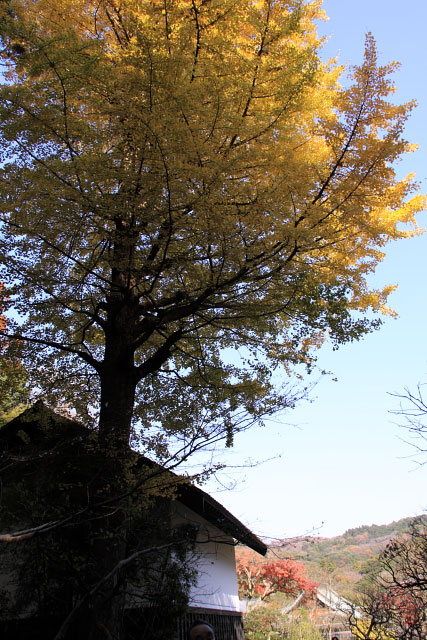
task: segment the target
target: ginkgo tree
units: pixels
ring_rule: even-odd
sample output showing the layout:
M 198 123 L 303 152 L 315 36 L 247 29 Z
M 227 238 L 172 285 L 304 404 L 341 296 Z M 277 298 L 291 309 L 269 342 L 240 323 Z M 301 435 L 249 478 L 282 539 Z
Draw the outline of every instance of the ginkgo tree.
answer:
M 10 359 L 3 355 L 6 354 L 8 345 L 7 341 L 0 339 L 0 427 L 25 409 L 28 393 L 26 386 L 26 373 L 20 361 L 16 358 Z M 4 287 L 0 281 L 0 331 L 5 331 L 7 323 L 5 318 L 1 313 L 3 306 L 3 300 L 2 302 Z
M 300 363 L 312 368 L 315 350 L 328 338 L 336 345 L 357 339 L 377 325 L 364 312 L 387 312 L 386 299 L 392 287 L 371 291 L 366 280 L 381 260 L 386 243 L 414 233 L 405 227 L 425 205 L 411 176 L 398 181 L 392 165 L 413 147 L 403 139 L 403 126 L 414 104 L 392 103 L 394 63 L 379 67 L 373 37 L 367 36 L 363 63 L 351 70 L 347 85 L 340 85 L 341 68 L 321 62 L 315 20 L 323 18 L 320 1 L 282 0 L 6 0 L 0 3 L 3 82 L 0 88 L 0 276 L 7 286 L 8 305 L 15 311 L 3 333 L 10 349 L 19 344 L 24 364 L 45 399 L 74 408 L 77 416 L 96 424 L 99 448 L 110 468 L 100 494 L 121 493 L 129 480 L 125 472 L 133 426 L 139 430 L 141 447 L 168 461 L 171 442 L 179 443 L 181 459 L 205 444 L 223 438 L 231 445 L 234 432 L 295 401 L 293 394 L 274 385 L 275 370 L 287 375 Z
M 365 280 L 383 256 L 381 249 L 388 241 L 408 235 L 400 223 L 412 222 L 425 201 L 420 197 L 406 198 L 415 187 L 410 177 L 398 182 L 391 164 L 411 148 L 402 137 L 402 127 L 414 104 L 396 105 L 387 100 L 394 88 L 389 76 L 395 65 L 377 67 L 373 37 L 367 37 L 364 63 L 351 71 L 352 83 L 345 89 L 338 84 L 339 70 L 320 63 L 314 20 L 322 16 L 319 2 L 284 1 L 172 2 L 23 0 L 10 0 L 0 5 L 5 80 L 0 93 L 1 201 L 3 277 L 10 287 L 10 302 L 23 319 L 8 337 L 27 344 L 27 361 L 37 373 L 39 385 L 65 397 L 78 410 L 99 408 L 98 428 L 103 444 L 127 448 L 133 416 L 146 428 L 160 421 L 164 429 L 181 432 L 200 420 L 200 404 L 227 407 L 230 418 L 241 407 L 253 415 L 281 403 L 271 390 L 271 372 L 277 367 L 311 362 L 313 350 L 328 336 L 335 344 L 358 338 L 372 327 L 372 322 L 351 316 L 353 311 L 384 310 L 388 289 L 370 292 Z M 188 418 L 173 412 L 174 402 L 188 391 L 198 402 L 186 401 Z M 223 360 L 224 351 L 243 346 L 247 348 L 240 360 Z M 165 387 L 173 401 L 163 403 Z

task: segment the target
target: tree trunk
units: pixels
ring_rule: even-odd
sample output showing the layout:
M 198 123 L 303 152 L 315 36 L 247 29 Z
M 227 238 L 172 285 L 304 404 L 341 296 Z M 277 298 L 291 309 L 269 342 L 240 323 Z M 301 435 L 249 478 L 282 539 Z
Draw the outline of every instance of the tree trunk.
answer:
M 92 527 L 92 544 L 94 564 L 94 570 L 89 582 L 92 588 L 107 576 L 113 574 L 97 590 L 90 599 L 91 616 L 85 636 L 89 640 L 121 640 L 123 636 L 123 618 L 125 595 L 125 577 L 122 572 L 114 572 L 120 561 L 126 557 L 128 516 L 126 509 L 127 502 L 118 498 L 126 491 L 132 481 L 131 464 L 132 457 L 129 443 L 136 386 L 134 371 L 134 355 L 131 344 L 135 319 L 135 308 L 131 305 L 122 304 L 111 313 L 105 335 L 105 349 L 103 365 L 100 372 L 101 394 L 98 440 L 98 457 L 100 464 L 94 484 L 97 493 L 93 497 L 95 503 L 101 504 Z
M 119 362 L 105 368 L 101 376 L 101 400 L 99 424 L 99 445 L 106 455 L 126 455 L 128 449 L 136 387 L 133 372 L 133 361 L 124 366 Z
M 100 505 L 97 511 L 97 518 L 92 524 L 93 572 L 89 571 L 89 587 L 96 590 L 89 600 L 90 620 L 83 638 L 90 640 L 121 640 L 123 636 L 123 616 L 125 600 L 125 574 L 114 570 L 126 556 L 129 518 L 126 509 L 127 501 L 119 498 L 132 483 L 131 454 L 129 443 L 137 379 L 135 374 L 134 353 L 134 341 L 138 320 L 139 295 L 133 287 L 132 271 L 134 247 L 134 238 L 126 221 L 117 219 L 115 240 L 112 252 L 111 286 L 106 298 L 106 310 L 104 358 L 99 370 L 101 390 L 97 456 L 100 466 L 96 471 L 93 497 L 94 503 Z

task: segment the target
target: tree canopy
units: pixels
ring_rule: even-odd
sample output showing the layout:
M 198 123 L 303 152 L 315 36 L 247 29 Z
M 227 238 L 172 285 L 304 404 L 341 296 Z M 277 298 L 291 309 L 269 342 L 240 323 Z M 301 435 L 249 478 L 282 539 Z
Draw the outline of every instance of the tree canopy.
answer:
M 307 578 L 304 566 L 295 560 L 289 558 L 272 560 L 260 560 L 251 552 L 239 550 L 237 556 L 237 572 L 240 596 L 249 600 L 257 600 L 264 601 L 277 592 L 296 596 L 303 592 L 310 596 L 314 594 L 317 584 Z M 249 610 L 249 602 L 247 605 Z
M 412 148 L 402 137 L 403 125 L 414 104 L 397 105 L 389 100 L 394 88 L 390 76 L 397 64 L 378 66 L 373 38 L 367 35 L 363 64 L 350 70 L 349 86 L 340 86 L 341 68 L 321 62 L 314 20 L 322 19 L 321 3 L 296 0 L 180 0 L 141 2 L 133 0 L 5 0 L 0 9 L 4 80 L 0 90 L 0 191 L 2 276 L 8 285 L 9 301 L 21 318 L 5 332 L 25 349 L 25 364 L 37 373 L 39 389 L 54 393 L 86 419 L 99 415 L 99 432 L 118 445 L 129 442 L 131 420 L 193 439 L 195 424 L 203 438 L 226 433 L 230 444 L 233 430 L 295 400 L 275 390 L 270 379 L 278 366 L 290 372 L 295 364 L 313 365 L 313 352 L 326 338 L 337 344 L 358 338 L 377 325 L 362 315 L 368 310 L 387 312 L 386 298 L 392 287 L 372 292 L 365 281 L 383 256 L 384 244 L 412 233 L 403 228 L 425 204 L 421 196 L 408 197 L 415 187 L 412 177 L 397 181 L 392 164 Z M 230 349 L 244 348 L 237 358 L 230 358 Z
M 0 427 L 5 423 L 15 417 L 21 411 L 25 408 L 25 404 L 28 398 L 28 393 L 26 387 L 26 382 L 27 378 L 26 373 L 21 363 L 16 357 L 11 359 L 4 356 L 7 351 L 7 341 L 0 339 Z M 0 331 L 4 331 L 6 327 L 6 318 L 1 313 L 3 306 L 3 296 L 4 286 L 0 281 Z
M 379 556 L 377 571 L 371 577 L 371 585 L 361 596 L 357 611 L 353 612 L 350 620 L 355 636 L 364 640 L 421 640 L 426 637 L 427 627 L 427 579 L 425 570 L 427 565 L 427 520 L 424 515 L 414 519 L 407 533 L 392 540 Z

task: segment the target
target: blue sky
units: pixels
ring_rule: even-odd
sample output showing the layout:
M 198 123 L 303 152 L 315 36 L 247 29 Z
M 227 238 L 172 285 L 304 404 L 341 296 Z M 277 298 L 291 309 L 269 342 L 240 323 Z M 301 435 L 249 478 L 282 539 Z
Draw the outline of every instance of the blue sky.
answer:
M 427 287 L 425 281 L 427 254 L 427 235 L 392 244 L 372 281 L 379 286 L 397 282 L 400 288 L 390 297 L 390 304 L 399 314 L 398 319 L 386 319 L 382 328 L 361 342 L 344 346 L 337 353 L 324 348 L 319 355 L 319 366 L 334 373 L 331 377 L 322 379 L 315 389 L 312 403 L 300 405 L 296 410 L 265 428 L 247 433 L 239 437 L 228 459 L 232 465 L 243 465 L 248 460 L 272 459 L 257 467 L 233 470 L 220 476 L 224 485 L 235 485 L 233 490 L 221 490 L 212 481 L 207 487 L 222 503 L 260 535 L 279 538 L 306 534 L 313 529 L 321 536 L 339 535 L 349 528 L 365 524 L 381 524 L 416 514 L 427 508 L 427 464 L 421 467 L 413 461 L 413 449 L 403 442 L 408 434 L 395 425 L 396 418 L 389 413 L 399 402 L 388 393 L 401 391 L 407 386 L 414 389 L 418 381 L 427 381 Z M 418 100 L 418 106 L 406 128 L 406 139 L 419 143 L 420 149 L 397 166 L 400 176 L 415 170 L 422 192 L 427 192 L 427 90 L 426 85 L 427 43 L 425 28 L 427 21 L 427 4 L 422 0 L 324 0 L 323 6 L 330 20 L 318 27 L 329 39 L 323 51 L 324 58 L 337 56 L 343 64 L 357 64 L 362 60 L 365 33 L 371 31 L 376 39 L 380 64 L 396 60 L 403 64 L 396 75 L 396 101 Z M 427 227 L 427 216 L 420 215 L 419 224 Z

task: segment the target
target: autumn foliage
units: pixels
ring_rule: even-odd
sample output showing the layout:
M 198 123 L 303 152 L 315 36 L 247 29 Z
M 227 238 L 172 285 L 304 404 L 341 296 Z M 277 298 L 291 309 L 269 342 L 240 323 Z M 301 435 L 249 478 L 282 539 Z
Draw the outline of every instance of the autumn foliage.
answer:
M 0 88 L 0 252 L 4 259 L 4 278 L 23 317 L 20 326 L 9 327 L 9 338 L 25 342 L 26 362 L 36 373 L 38 386 L 56 402 L 71 405 L 85 421 L 99 408 L 98 429 L 105 442 L 127 448 L 133 420 L 179 434 L 210 418 L 209 427 L 228 424 L 225 435 L 230 445 L 241 414 L 258 417 L 293 404 L 294 398 L 275 391 L 271 376 L 278 366 L 288 373 L 300 362 L 312 367 L 316 349 L 327 339 L 336 345 L 359 338 L 379 324 L 352 312 L 388 312 L 386 300 L 393 286 L 372 291 L 367 278 L 384 256 L 385 243 L 408 235 L 425 203 L 411 175 L 398 181 L 392 165 L 413 148 L 403 137 L 403 127 L 415 103 L 398 105 L 391 101 L 395 63 L 379 66 L 373 36 L 367 37 L 363 62 L 350 70 L 345 88 L 340 80 L 341 68 L 321 62 L 315 23 L 324 16 L 320 1 L 184 0 L 137 2 L 133 0 L 11 0 L 0 4 L 0 21 L 5 82 Z M 222 354 L 243 344 L 251 355 L 230 364 Z
M 25 409 L 25 402 L 28 396 L 25 386 L 27 375 L 15 351 L 15 355 L 9 355 L 8 351 L 9 343 L 0 333 L 0 427 L 4 423 L 11 419 L 21 410 Z M 7 321 L 5 317 L 2 313 L 4 304 L 4 285 L 0 281 L 0 332 L 4 331 L 7 326 Z
M 16 312 L 0 333 L 10 345 L 19 345 L 22 361 L 44 399 L 52 405 L 72 406 L 78 418 L 96 427 L 98 450 L 104 462 L 94 473 L 101 498 L 127 509 L 131 436 L 146 453 L 175 465 L 197 451 L 221 440 L 231 447 L 234 434 L 295 403 L 300 394 L 286 380 L 303 365 L 312 370 L 317 349 L 327 340 L 335 346 L 358 339 L 379 325 L 370 312 L 389 313 L 387 298 L 393 285 L 372 290 L 370 276 L 383 257 L 386 243 L 416 233 L 415 215 L 426 207 L 412 175 L 398 179 L 393 164 L 415 148 L 406 141 L 402 130 L 415 103 L 395 104 L 392 76 L 397 64 L 379 65 L 373 36 L 367 35 L 363 60 L 341 80 L 342 67 L 322 62 L 315 21 L 324 18 L 320 0 L 7 0 L 0 2 L 0 51 L 3 67 L 0 101 L 0 275 L 8 290 L 8 304 Z M 124 518 L 114 544 L 103 532 L 110 522 L 100 520 L 94 537 L 100 575 L 86 574 L 81 588 L 94 614 L 91 624 L 80 616 L 90 638 L 99 617 L 109 637 L 122 637 L 120 610 L 123 591 L 117 587 L 115 567 L 121 567 L 129 518 Z M 263 595 L 280 589 L 295 590 L 308 585 L 296 568 L 284 560 L 257 569 L 254 592 Z
M 407 533 L 391 541 L 380 555 L 378 574 L 372 577 L 372 584 L 362 596 L 358 607 L 359 615 L 353 615 L 350 620 L 354 634 L 358 638 L 365 640 L 424 640 L 427 636 L 427 579 L 426 575 L 427 559 L 427 520 L 425 516 L 416 519 L 412 522 Z
M 317 585 L 306 577 L 304 566 L 296 561 L 291 559 L 264 560 L 260 561 L 251 552 L 239 551 L 237 558 L 237 571 L 240 597 L 248 598 L 249 600 L 258 598 L 263 601 L 275 593 L 279 592 L 292 595 L 296 595 L 303 591 L 308 594 L 313 593 Z

